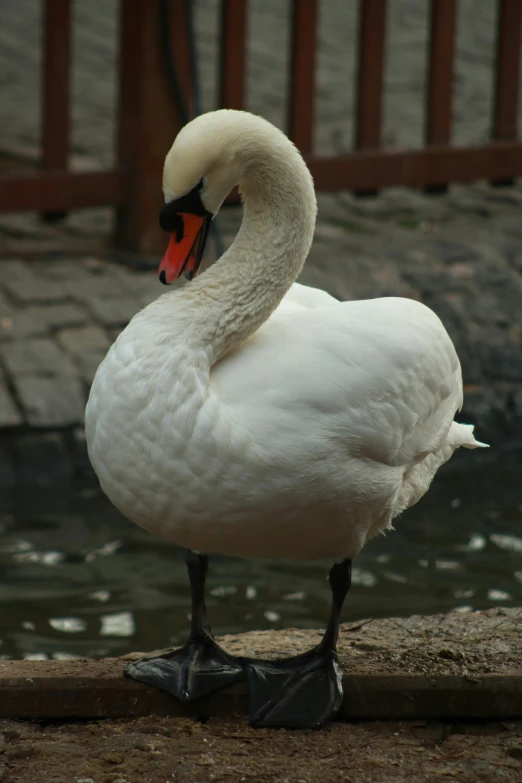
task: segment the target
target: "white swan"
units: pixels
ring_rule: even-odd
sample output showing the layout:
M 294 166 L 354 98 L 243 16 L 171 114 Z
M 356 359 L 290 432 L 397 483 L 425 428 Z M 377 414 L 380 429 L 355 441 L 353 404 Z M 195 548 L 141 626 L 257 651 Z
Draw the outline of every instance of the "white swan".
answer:
M 170 282 L 184 271 L 190 278 L 197 272 L 209 223 L 232 188 L 238 183 L 245 204 L 242 226 L 233 244 L 217 264 L 189 284 L 163 296 L 136 315 L 115 342 L 96 373 L 86 412 L 86 434 L 91 461 L 105 493 L 128 519 L 193 551 L 252 557 L 330 558 L 342 562 L 330 574 L 335 603 L 325 641 L 319 650 L 276 668 L 252 662 L 238 664 L 213 642 L 204 612 L 203 590 L 207 558 L 192 553 L 188 560 L 194 599 L 191 641 L 183 651 L 133 667 L 130 674 L 188 699 L 248 672 L 252 722 L 264 725 L 318 725 L 339 706 L 340 688 L 334 653 L 340 609 L 349 585 L 350 561 L 373 535 L 390 528 L 393 518 L 425 494 L 436 471 L 459 446 L 478 448 L 472 427 L 452 421 L 462 402 L 461 368 L 453 345 L 438 317 L 424 305 L 402 297 L 340 303 L 322 291 L 294 284 L 310 249 L 315 224 L 316 204 L 312 178 L 298 151 L 282 133 L 263 119 L 244 112 L 221 110 L 198 117 L 182 129 L 167 156 L 164 168 L 162 226 L 171 233 L 169 248 L 159 270 L 162 281 Z M 325 704 L 308 692 L 309 712 L 287 706 L 324 679 Z M 299 692 L 287 688 L 282 699 L 280 686 L 300 679 Z

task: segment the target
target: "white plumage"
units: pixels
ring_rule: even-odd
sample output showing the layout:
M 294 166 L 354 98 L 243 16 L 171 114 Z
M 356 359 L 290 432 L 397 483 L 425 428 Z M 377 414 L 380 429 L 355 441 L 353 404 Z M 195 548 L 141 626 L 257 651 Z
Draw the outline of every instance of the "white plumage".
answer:
M 236 240 L 220 261 L 193 282 L 163 296 L 135 316 L 115 342 L 96 374 L 86 413 L 86 432 L 91 460 L 106 494 L 128 519 L 183 546 L 204 552 L 254 557 L 353 558 L 371 536 L 390 527 L 393 518 L 425 494 L 437 469 L 459 446 L 478 447 L 471 427 L 452 421 L 462 402 L 461 370 L 453 344 L 436 314 L 420 303 L 399 297 L 340 303 L 322 291 L 292 284 L 304 263 L 313 235 L 316 205 L 311 176 L 295 147 L 272 125 L 250 114 L 223 110 L 199 117 L 183 129 L 166 159 L 164 179 L 165 200 L 180 198 L 206 176 L 202 202 L 214 215 L 232 186 L 238 182 L 245 201 L 243 224 Z

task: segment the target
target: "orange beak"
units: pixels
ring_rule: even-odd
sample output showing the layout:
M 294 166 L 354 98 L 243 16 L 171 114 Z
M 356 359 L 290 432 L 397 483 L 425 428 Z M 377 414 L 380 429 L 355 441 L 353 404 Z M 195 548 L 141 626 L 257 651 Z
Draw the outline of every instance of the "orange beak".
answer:
M 183 274 L 190 280 L 198 273 L 207 239 L 210 223 L 210 218 L 187 213 L 180 213 L 176 216 L 179 220 L 175 231 L 171 233 L 168 247 L 159 267 L 158 273 L 161 282 L 168 285 Z

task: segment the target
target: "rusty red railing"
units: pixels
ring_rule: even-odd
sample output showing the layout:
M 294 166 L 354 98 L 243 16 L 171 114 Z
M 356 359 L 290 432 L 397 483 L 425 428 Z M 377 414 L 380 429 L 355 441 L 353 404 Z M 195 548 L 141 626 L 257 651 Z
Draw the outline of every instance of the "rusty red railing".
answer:
M 425 148 L 413 151 L 382 148 L 381 136 L 386 37 L 387 0 L 360 0 L 354 151 L 348 155 L 322 158 L 314 154 L 315 102 L 315 72 L 319 0 L 293 0 L 290 48 L 290 80 L 287 131 L 305 155 L 319 190 L 369 192 L 394 185 L 438 190 L 453 182 L 469 182 L 483 178 L 502 185 L 522 175 L 522 144 L 517 135 L 522 12 L 522 0 L 497 0 L 498 16 L 491 141 L 478 147 L 458 148 L 451 146 L 456 16 L 458 0 L 431 0 L 425 115 Z M 106 205 L 116 208 L 115 246 L 138 252 L 152 252 L 164 244 L 156 221 L 162 197 L 159 185 L 165 152 L 183 121 L 172 94 L 159 39 L 160 3 L 155 0 L 120 0 L 117 162 L 114 170 L 92 173 L 69 172 L 71 0 L 44 0 L 44 56 L 42 72 L 42 150 L 40 170 L 25 176 L 0 177 L 0 211 L 34 210 L 56 216 L 73 209 Z M 241 109 L 244 105 L 248 0 L 222 0 L 218 105 Z M 185 0 L 168 0 L 171 50 L 186 106 L 192 107 L 192 77 Z

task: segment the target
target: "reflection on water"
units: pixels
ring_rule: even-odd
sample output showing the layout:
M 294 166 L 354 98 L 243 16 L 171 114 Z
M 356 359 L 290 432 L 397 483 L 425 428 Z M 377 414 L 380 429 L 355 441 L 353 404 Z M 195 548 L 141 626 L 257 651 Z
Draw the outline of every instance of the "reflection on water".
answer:
M 13 497 L 0 497 L 0 656 L 33 659 L 112 655 L 158 648 L 183 641 L 188 628 L 189 592 L 181 551 L 126 522 L 93 485 L 78 487 L 29 488 Z M 506 455 L 500 462 L 481 464 L 465 458 L 441 471 L 427 497 L 397 521 L 395 532 L 374 539 L 357 559 L 352 589 L 346 604 L 344 619 L 437 612 L 459 607 L 463 611 L 497 605 L 522 605 L 522 494 L 520 490 L 521 457 Z M 210 564 L 208 605 L 212 624 L 217 633 L 292 626 L 323 627 L 329 606 L 329 589 L 325 578 L 329 563 L 302 564 L 285 561 L 250 561 L 215 557 Z

